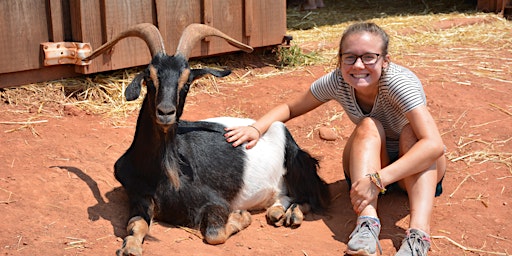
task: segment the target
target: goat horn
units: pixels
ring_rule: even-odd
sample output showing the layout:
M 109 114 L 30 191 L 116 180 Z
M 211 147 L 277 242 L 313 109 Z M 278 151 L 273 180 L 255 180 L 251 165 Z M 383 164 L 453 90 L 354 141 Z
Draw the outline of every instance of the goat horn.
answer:
M 127 37 L 138 37 L 144 40 L 148 46 L 152 57 L 154 57 L 157 53 L 161 52 L 165 53 L 164 43 L 161 35 L 157 27 L 150 23 L 142 23 L 131 27 L 117 35 L 117 36 L 94 51 L 87 57 L 82 60 L 86 61 L 91 60 L 95 58 L 111 48 L 119 41 Z
M 230 44 L 244 51 L 249 53 L 253 51 L 252 47 L 244 44 L 230 37 L 217 29 L 207 25 L 194 23 L 187 26 L 183 32 L 178 44 L 176 55 L 180 54 L 188 60 L 191 51 L 194 45 L 199 41 L 204 38 L 208 36 L 215 36 L 223 38 Z

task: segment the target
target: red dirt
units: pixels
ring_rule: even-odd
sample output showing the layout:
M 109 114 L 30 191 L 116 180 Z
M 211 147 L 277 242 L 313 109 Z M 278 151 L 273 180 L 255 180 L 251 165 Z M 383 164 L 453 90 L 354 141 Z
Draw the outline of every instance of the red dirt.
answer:
M 107 117 L 87 114 L 83 111 L 56 106 L 55 109 L 38 114 L 21 106 L 0 104 L 0 212 L 3 219 L 0 230 L 0 254 L 5 255 L 112 255 L 121 245 L 127 219 L 127 198 L 112 172 L 114 163 L 131 143 L 137 112 L 129 116 L 124 127 L 114 127 Z M 450 160 L 444 183 L 444 194 L 436 199 L 432 223 L 433 244 L 429 255 L 489 255 L 484 252 L 512 253 L 511 168 L 498 159 L 491 159 L 491 153 L 506 152 L 509 158 L 512 151 L 512 107 L 511 103 L 512 88 L 505 73 L 502 81 L 475 75 L 468 71 L 475 66 L 454 66 L 449 75 L 435 68 L 416 65 L 413 69 L 424 83 L 430 109 L 437 122 L 448 150 L 447 154 Z M 341 156 L 344 144 L 353 127 L 337 103 L 331 102 L 308 114 L 286 123 L 300 145 L 321 160 L 320 175 L 328 182 L 333 195 L 333 202 L 326 216 L 308 215 L 302 226 L 296 229 L 271 227 L 267 224 L 263 213 L 253 213 L 253 222 L 248 228 L 230 238 L 225 244 L 214 246 L 208 245 L 192 233 L 186 230 L 159 223 L 152 225 L 150 236 L 144 244 L 144 255 L 343 255 L 348 237 L 354 226 L 355 214 L 351 209 L 347 186 L 341 168 Z M 268 67 L 253 69 L 249 83 L 244 85 L 227 83 L 219 80 L 219 94 L 200 94 L 188 97 L 184 118 L 194 120 L 223 115 L 241 115 L 257 118 L 273 106 L 290 98 L 309 87 L 310 83 L 328 71 L 322 66 L 311 66 L 300 70 L 269 77 L 253 76 L 275 70 Z M 407 196 L 395 190 L 383 196 L 380 201 L 379 210 L 383 226 L 380 238 L 385 255 L 393 255 L 399 245 L 408 222 L 408 209 Z M 339 136 L 336 141 L 322 141 L 317 134 L 320 126 L 333 127 Z M 24 121 L 48 120 L 25 127 L 4 123 L 8 121 Z M 490 55 L 489 68 L 498 69 L 503 63 Z M 420 63 L 427 60 L 411 54 L 407 61 Z M 488 152 L 487 156 L 477 159 L 478 152 Z M 234 72 L 241 76 L 248 71 L 241 69 Z M 509 50 L 501 59 L 511 59 Z M 336 120 L 329 120 L 334 114 L 342 114 Z

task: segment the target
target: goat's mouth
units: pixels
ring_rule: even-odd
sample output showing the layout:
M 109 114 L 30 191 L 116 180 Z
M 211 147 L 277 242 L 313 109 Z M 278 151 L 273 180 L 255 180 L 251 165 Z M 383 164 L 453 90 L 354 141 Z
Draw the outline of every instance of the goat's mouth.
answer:
M 167 132 L 171 126 L 172 127 L 176 122 L 176 120 L 175 115 L 164 115 L 166 116 L 159 115 L 156 120 L 156 123 L 164 133 L 168 133 Z
M 169 129 L 174 125 L 172 124 L 158 124 L 159 130 L 160 128 L 163 133 L 168 133 Z
M 173 125 L 176 121 L 176 116 L 173 112 L 173 114 L 163 114 L 157 113 L 156 118 L 156 123 L 160 125 Z

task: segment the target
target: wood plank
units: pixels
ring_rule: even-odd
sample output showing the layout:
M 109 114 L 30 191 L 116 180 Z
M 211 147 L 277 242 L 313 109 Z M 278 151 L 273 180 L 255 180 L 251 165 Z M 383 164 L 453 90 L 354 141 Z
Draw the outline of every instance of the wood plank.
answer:
M 152 0 L 127 1 L 123 0 L 102 0 L 104 5 L 103 11 L 104 21 L 104 25 L 102 29 L 104 34 L 104 42 L 108 41 L 126 29 L 134 25 L 141 23 L 153 23 L 153 19 L 156 13 L 153 12 Z M 143 65 L 149 64 L 151 57 L 148 47 L 144 41 L 138 38 L 127 38 L 122 40 L 113 48 L 111 60 L 111 70 Z
M 42 64 L 40 60 L 40 52 L 41 54 L 40 42 L 44 42 L 49 40 L 49 36 L 47 24 L 45 0 L 25 0 L 23 1 L 0 1 L 0 35 L 0 57 L 0 73 L 6 73 L 40 68 Z
M 50 36 L 49 41 L 54 42 L 60 42 L 64 41 L 64 32 L 63 11 L 62 0 L 47 0 L 48 7 L 47 8 L 50 30 Z
M 201 12 L 202 6 L 201 4 L 202 0 L 174 1 L 161 0 L 156 0 L 156 9 L 158 21 L 157 20 L 157 25 L 164 39 L 166 50 L 169 55 L 173 55 L 175 52 L 182 32 L 186 26 L 192 23 L 202 23 L 202 16 Z M 191 57 L 198 56 L 200 55 L 200 47 L 195 47 L 191 53 Z
M 75 73 L 74 66 L 70 65 L 63 65 L 59 66 L 55 66 L 38 69 L 35 69 L 17 72 L 7 73 L 0 73 L 0 88 L 4 88 L 17 86 L 30 84 L 34 83 L 54 80 L 79 76 L 83 74 Z
M 253 11 L 254 9 L 254 5 L 253 0 L 245 0 L 244 5 L 244 36 L 249 37 L 252 35 L 253 23 L 254 23 L 253 19 L 254 19 Z
M 252 35 L 250 41 L 251 46 L 256 47 L 260 47 L 280 44 L 286 33 L 286 0 L 260 0 L 258 1 L 253 1 L 253 7 L 252 5 L 253 15 Z
M 244 37 L 244 26 L 243 19 L 244 11 L 243 0 L 226 0 L 222 1 L 216 1 L 212 9 L 213 15 L 213 21 L 214 27 L 220 30 L 233 38 L 242 42 L 247 43 L 246 37 Z M 226 43 L 225 40 L 218 38 L 212 38 L 207 47 L 202 47 L 201 55 L 213 55 L 228 52 L 238 51 L 238 49 Z
M 498 13 L 503 11 L 504 7 L 508 1 L 506 0 L 478 0 L 477 3 L 477 9 L 484 12 L 491 12 Z
M 103 39 L 102 26 L 102 18 L 100 6 L 100 0 L 70 0 L 70 9 L 72 33 L 72 41 L 79 42 L 90 43 L 93 50 L 101 46 L 105 40 Z M 111 69 L 110 55 L 103 55 L 93 60 L 89 66 L 79 66 L 75 67 L 76 72 L 86 74 L 99 72 Z
M 209 26 L 214 27 L 215 27 L 213 23 L 213 0 L 203 0 L 203 16 L 202 23 Z M 204 42 L 208 43 L 210 39 L 208 38 L 203 38 Z

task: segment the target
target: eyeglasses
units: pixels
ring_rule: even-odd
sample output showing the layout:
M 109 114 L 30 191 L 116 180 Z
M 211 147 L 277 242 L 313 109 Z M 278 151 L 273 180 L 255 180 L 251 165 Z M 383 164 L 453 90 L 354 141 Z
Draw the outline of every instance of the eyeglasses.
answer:
M 363 64 L 368 65 L 375 64 L 379 58 L 381 54 L 373 53 L 366 53 L 362 55 L 346 54 L 341 54 L 341 61 L 345 64 L 350 65 L 354 65 L 359 57 L 363 63 Z

